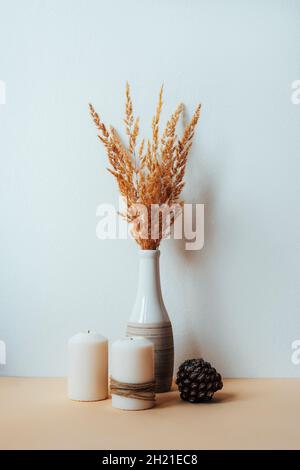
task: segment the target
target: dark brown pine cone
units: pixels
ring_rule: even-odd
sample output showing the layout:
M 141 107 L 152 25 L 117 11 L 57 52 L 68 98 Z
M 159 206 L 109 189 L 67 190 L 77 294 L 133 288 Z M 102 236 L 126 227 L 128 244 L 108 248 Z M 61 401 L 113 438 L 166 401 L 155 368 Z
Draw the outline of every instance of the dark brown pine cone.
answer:
M 223 387 L 222 377 L 210 363 L 205 361 L 202 359 L 192 359 L 184 361 L 180 366 L 177 375 L 176 383 L 179 390 L 181 399 L 194 403 L 210 401 L 212 398 L 214 393 Z

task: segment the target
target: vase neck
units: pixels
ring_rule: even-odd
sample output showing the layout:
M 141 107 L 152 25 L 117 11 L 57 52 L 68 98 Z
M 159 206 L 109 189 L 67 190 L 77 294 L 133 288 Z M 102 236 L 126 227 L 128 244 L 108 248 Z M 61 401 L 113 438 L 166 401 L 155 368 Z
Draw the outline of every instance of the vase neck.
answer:
M 160 298 L 162 294 L 161 295 L 160 272 L 159 262 L 160 252 L 157 250 L 141 250 L 139 253 L 139 271 L 138 292 L 141 291 L 146 293 L 154 297 Z
M 139 250 L 139 276 L 137 293 L 135 305 L 130 320 L 133 321 L 152 323 L 170 321 L 164 305 L 161 289 L 159 261 L 160 254 L 160 250 Z

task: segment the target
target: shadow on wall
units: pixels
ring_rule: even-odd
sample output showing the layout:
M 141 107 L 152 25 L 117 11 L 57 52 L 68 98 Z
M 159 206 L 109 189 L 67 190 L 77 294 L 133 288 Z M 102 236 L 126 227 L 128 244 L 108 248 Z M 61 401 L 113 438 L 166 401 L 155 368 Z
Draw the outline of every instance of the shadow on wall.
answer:
M 189 295 L 186 302 L 187 308 L 184 314 L 185 323 L 182 334 L 177 337 L 179 354 L 177 358 L 178 364 L 187 358 L 202 357 L 206 360 L 211 361 L 221 374 L 226 366 L 226 349 L 220 346 L 218 339 L 222 336 L 222 331 L 226 327 L 222 314 L 222 294 L 218 276 L 216 270 L 218 253 L 216 243 L 222 234 L 215 232 L 216 220 L 216 200 L 218 200 L 219 190 L 218 185 L 212 175 L 205 174 L 203 169 L 198 167 L 196 172 L 191 166 L 191 171 L 195 180 L 195 174 L 202 173 L 198 181 L 193 181 L 193 187 L 199 188 L 191 202 L 204 204 L 204 245 L 202 249 L 193 251 L 185 249 L 186 239 L 174 241 L 178 256 L 182 259 L 182 263 L 188 266 L 188 283 L 191 287 L 190 293 L 193 298 L 193 302 L 189 302 Z M 200 306 L 198 312 L 192 312 L 188 304 Z

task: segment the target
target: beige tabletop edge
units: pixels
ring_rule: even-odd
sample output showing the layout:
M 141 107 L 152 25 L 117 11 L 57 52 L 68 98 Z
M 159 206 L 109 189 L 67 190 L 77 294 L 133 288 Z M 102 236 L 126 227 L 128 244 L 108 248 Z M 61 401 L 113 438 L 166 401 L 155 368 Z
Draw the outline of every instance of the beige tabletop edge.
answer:
M 212 403 L 200 404 L 192 404 L 181 401 L 176 388 L 171 392 L 157 395 L 157 407 L 143 411 L 120 411 L 112 408 L 110 399 L 99 402 L 82 403 L 70 401 L 66 396 L 66 378 L 32 378 L 0 377 L 0 449 L 173 449 L 300 449 L 300 379 L 225 379 L 223 390 L 217 393 Z

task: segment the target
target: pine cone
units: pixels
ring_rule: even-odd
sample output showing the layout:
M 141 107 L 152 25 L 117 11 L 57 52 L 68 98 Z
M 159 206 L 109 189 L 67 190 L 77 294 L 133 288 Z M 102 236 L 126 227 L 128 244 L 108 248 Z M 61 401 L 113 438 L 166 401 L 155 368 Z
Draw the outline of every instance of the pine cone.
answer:
M 194 403 L 210 401 L 212 398 L 214 393 L 223 388 L 222 378 L 220 374 L 212 367 L 210 363 L 205 361 L 202 359 L 192 359 L 184 361 L 180 366 L 177 375 L 176 383 L 179 389 L 181 399 Z

